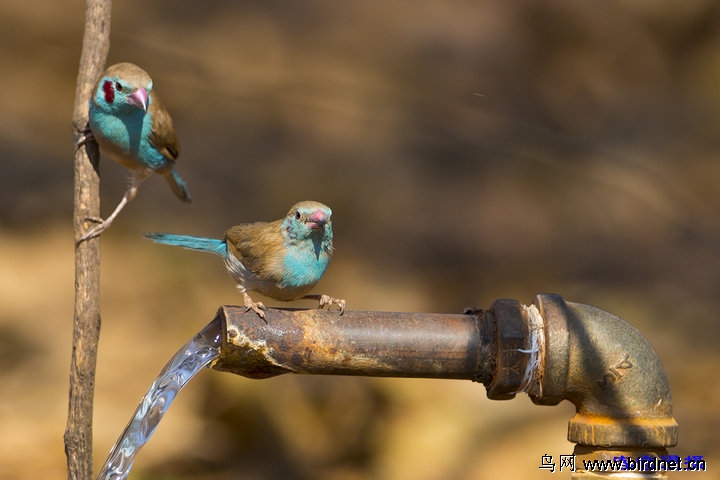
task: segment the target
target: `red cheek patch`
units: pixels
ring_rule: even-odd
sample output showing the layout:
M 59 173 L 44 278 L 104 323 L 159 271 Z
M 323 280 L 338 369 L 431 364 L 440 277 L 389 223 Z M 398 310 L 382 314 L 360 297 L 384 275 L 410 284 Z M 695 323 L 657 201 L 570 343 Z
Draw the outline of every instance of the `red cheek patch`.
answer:
M 102 88 L 104 93 L 105 100 L 108 104 L 112 104 L 114 102 L 115 94 L 114 85 L 113 87 L 113 82 L 106 80 L 103 84 Z

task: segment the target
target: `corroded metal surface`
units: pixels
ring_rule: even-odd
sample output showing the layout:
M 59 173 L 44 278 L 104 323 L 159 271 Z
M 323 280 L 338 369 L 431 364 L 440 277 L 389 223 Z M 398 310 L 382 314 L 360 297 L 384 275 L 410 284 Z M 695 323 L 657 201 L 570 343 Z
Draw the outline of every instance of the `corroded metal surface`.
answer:
M 568 440 L 583 445 L 665 447 L 677 445 L 678 426 L 673 417 L 669 381 L 659 357 L 639 331 L 615 315 L 600 309 L 581 304 L 566 302 L 559 295 L 540 295 L 534 300 L 545 320 L 548 349 L 543 367 L 543 397 L 531 397 L 535 403 L 553 405 L 566 398 L 576 406 L 577 414 L 569 421 Z
M 245 308 L 224 306 L 218 312 L 225 334 L 221 357 L 213 368 L 253 378 L 263 378 L 284 373 L 325 374 L 466 379 L 480 381 L 487 380 L 491 373 L 494 342 L 488 337 L 492 333 L 482 328 L 479 315 L 347 311 L 341 316 L 335 311 L 311 310 L 285 310 L 267 309 L 267 324 L 253 312 L 246 312 Z
M 267 323 L 242 307 L 221 307 L 216 318 L 222 325 L 224 337 L 220 357 L 212 368 L 254 378 L 262 378 L 287 373 L 467 379 L 485 384 L 489 399 L 512 399 L 517 393 L 526 392 L 536 404 L 553 405 L 567 399 L 576 406 L 577 413 L 569 422 L 568 439 L 579 446 L 585 456 L 604 455 L 608 449 L 624 452 L 643 451 L 658 455 L 677 443 L 678 427 L 673 417 L 669 383 L 662 364 L 653 349 L 636 329 L 615 315 L 593 307 L 567 302 L 557 295 L 538 295 L 529 308 L 514 300 L 498 300 L 487 310 L 472 310 L 465 314 L 444 314 L 350 311 L 341 316 L 336 311 L 267 309 Z

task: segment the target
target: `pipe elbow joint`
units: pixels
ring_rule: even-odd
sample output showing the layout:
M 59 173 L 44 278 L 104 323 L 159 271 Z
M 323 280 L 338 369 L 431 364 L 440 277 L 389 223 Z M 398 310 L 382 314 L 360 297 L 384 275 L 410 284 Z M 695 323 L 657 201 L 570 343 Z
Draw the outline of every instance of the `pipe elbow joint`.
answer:
M 559 295 L 543 294 L 536 297 L 533 303 L 544 320 L 544 353 L 536 371 L 538 388 L 528 392 L 534 404 L 555 405 L 566 398 L 576 406 L 576 415 L 569 421 L 568 440 L 579 445 L 606 447 L 630 447 L 646 449 L 662 449 L 677 445 L 678 426 L 672 415 L 672 406 L 669 382 L 659 357 L 637 329 L 613 314 L 591 306 L 566 302 Z

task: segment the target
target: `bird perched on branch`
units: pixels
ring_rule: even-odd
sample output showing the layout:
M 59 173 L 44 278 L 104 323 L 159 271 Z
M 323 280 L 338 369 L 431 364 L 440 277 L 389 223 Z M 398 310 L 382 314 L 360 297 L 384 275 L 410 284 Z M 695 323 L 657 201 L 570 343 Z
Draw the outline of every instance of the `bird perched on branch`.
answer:
M 164 176 L 175 194 L 184 202 L 191 202 L 191 198 L 185 183 L 173 167 L 180 152 L 180 144 L 170 116 L 154 90 L 152 79 L 142 68 L 130 63 L 120 63 L 108 67 L 96 84 L 89 105 L 89 128 L 84 131 L 85 137 L 78 143 L 78 147 L 93 138 L 102 150 L 116 162 L 132 171 L 130 183 L 123 197 L 111 215 L 105 219 L 91 219 L 101 223 L 79 239 L 78 243 L 98 235 L 108 228 L 126 204 L 135 197 L 139 184 L 154 172 Z
M 157 243 L 176 246 L 213 253 L 224 258 L 228 273 L 237 283 L 237 287 L 243 295 L 245 308 L 254 310 L 264 320 L 264 305 L 259 302 L 254 302 L 248 293 L 254 291 L 278 300 L 289 301 L 301 298 L 319 300 L 319 308 L 330 307 L 335 304 L 343 314 L 346 301 L 325 295 L 307 295 L 324 274 L 333 252 L 332 211 L 325 205 L 312 201 L 305 201 L 294 204 L 284 218 L 271 222 L 261 222 L 238 225 L 227 230 L 223 240 L 210 238 L 160 233 L 149 233 L 144 235 Z

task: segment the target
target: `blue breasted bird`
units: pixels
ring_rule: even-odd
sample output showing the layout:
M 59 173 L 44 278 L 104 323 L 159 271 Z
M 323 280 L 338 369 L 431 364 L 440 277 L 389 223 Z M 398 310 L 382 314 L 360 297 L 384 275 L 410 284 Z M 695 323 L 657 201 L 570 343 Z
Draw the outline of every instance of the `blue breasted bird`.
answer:
M 320 300 L 319 308 L 337 305 L 342 315 L 345 308 L 345 300 L 323 295 L 307 295 L 325 272 L 333 252 L 332 211 L 325 205 L 312 201 L 305 201 L 295 204 L 284 218 L 271 222 L 259 222 L 234 226 L 227 230 L 223 240 L 218 239 L 162 233 L 149 233 L 144 235 L 157 243 L 176 246 L 213 253 L 223 257 L 228 273 L 237 283 L 237 287 L 243 295 L 245 308 L 254 310 L 264 320 L 264 304 L 253 301 L 248 292 L 257 292 L 274 299 L 288 301 L 302 298 Z
M 153 87 L 152 79 L 142 68 L 130 63 L 120 63 L 108 67 L 96 84 L 89 105 L 89 131 L 80 143 L 84 143 L 92 137 L 98 144 L 102 151 L 119 164 L 131 170 L 130 184 L 122 199 L 109 217 L 79 239 L 77 243 L 96 236 L 108 228 L 126 204 L 135 197 L 139 184 L 154 172 L 164 176 L 175 194 L 184 202 L 192 202 L 185 183 L 175 170 L 175 162 L 180 152 L 180 143 L 171 118 Z

